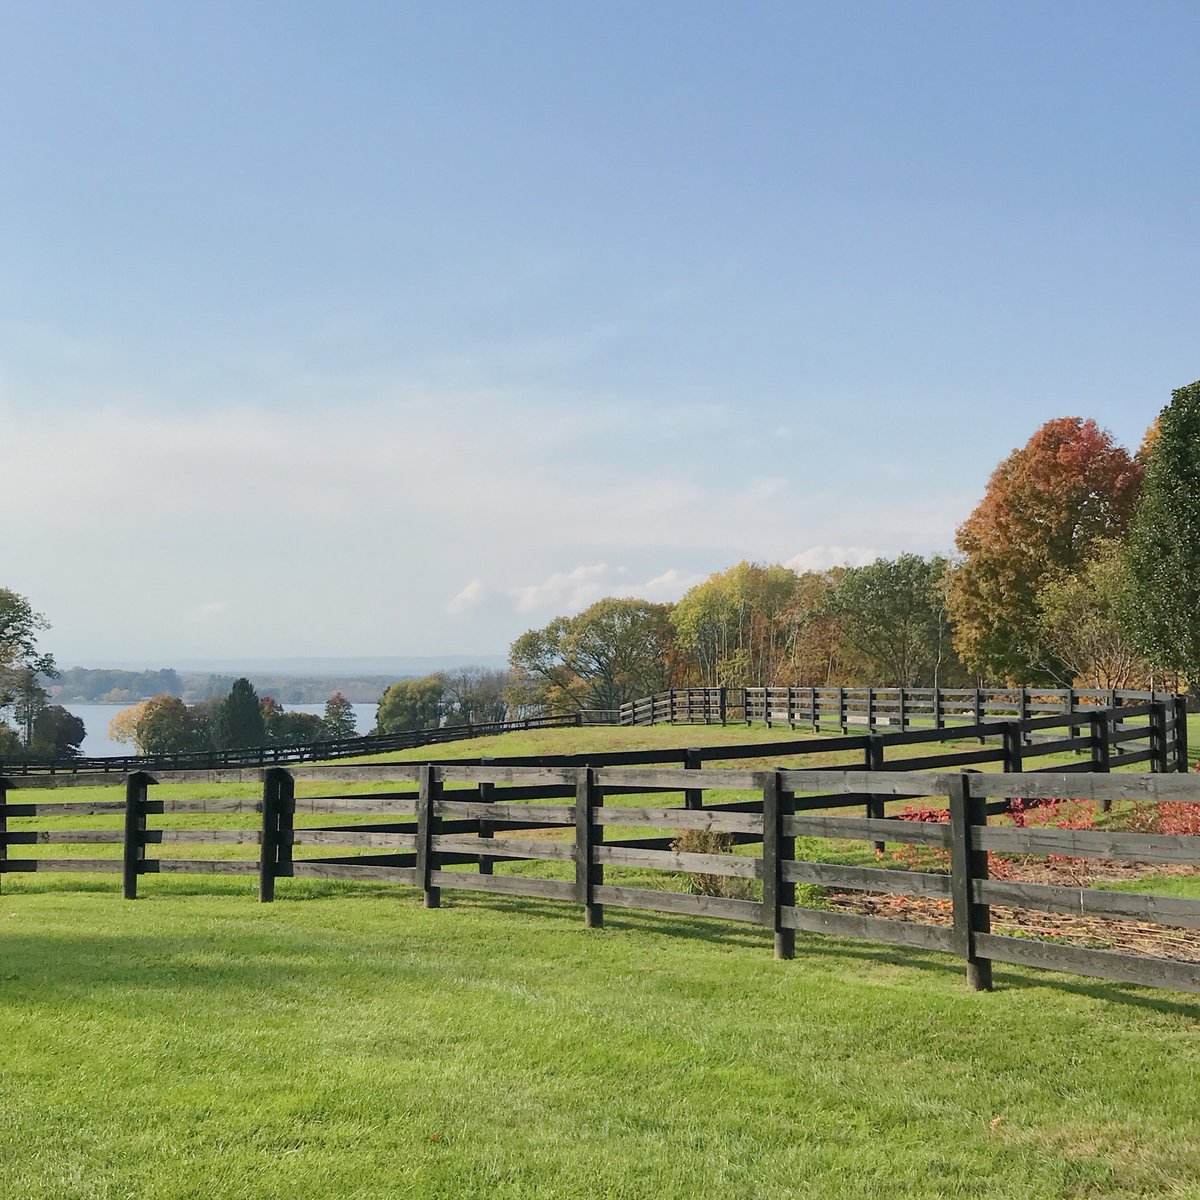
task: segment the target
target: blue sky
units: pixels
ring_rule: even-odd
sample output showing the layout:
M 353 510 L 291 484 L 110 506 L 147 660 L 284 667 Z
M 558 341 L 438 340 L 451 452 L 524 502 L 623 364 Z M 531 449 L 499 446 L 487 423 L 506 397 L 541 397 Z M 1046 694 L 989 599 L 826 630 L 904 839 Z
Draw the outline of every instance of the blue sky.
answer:
M 521 630 L 608 592 L 674 598 L 691 582 L 744 557 L 818 565 L 904 551 L 946 551 L 997 462 L 1050 416 L 1091 415 L 1133 445 L 1175 388 L 1199 376 L 1196 61 L 1200 12 L 1191 4 L 606 4 L 0 4 L 0 419 L 8 519 L 0 533 L 1 583 L 26 593 L 55 624 L 47 643 L 65 660 L 501 652 Z

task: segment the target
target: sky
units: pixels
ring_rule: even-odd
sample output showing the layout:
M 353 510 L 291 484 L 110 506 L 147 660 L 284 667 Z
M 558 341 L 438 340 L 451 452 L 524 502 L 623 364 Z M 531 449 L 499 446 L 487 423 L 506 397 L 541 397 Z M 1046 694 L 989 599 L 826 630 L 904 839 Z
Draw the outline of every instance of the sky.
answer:
M 26 595 L 54 626 L 42 642 L 61 662 L 502 653 L 517 634 L 609 594 L 675 600 L 692 584 L 743 559 L 817 567 L 907 552 L 947 552 L 996 464 L 1052 416 L 1092 416 L 1131 448 L 1176 388 L 1200 376 L 1197 51 L 1200 8 L 1186 3 L 630 3 L 148 3 L 0 3 L 0 584 Z

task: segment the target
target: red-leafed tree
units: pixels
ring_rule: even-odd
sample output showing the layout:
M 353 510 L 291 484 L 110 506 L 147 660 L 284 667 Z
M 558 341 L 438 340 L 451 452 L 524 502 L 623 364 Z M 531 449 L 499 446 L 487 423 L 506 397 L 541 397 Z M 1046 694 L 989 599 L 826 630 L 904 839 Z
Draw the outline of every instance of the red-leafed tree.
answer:
M 964 557 L 951 585 L 950 606 L 956 626 L 956 648 L 965 662 L 980 675 L 1015 683 L 1035 683 L 1062 680 L 1066 668 L 1039 644 L 1038 590 L 1079 570 L 1101 540 L 1121 536 L 1131 518 L 1144 468 L 1091 419 L 1073 418 L 1051 419 L 995 469 L 984 498 L 958 531 L 957 544 Z

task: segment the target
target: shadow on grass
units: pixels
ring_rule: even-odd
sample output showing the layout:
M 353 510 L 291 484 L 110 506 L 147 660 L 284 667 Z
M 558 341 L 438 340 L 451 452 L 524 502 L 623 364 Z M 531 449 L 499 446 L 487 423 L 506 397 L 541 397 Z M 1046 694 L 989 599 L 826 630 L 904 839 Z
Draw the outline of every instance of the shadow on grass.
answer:
M 1093 980 L 1062 973 L 1004 969 L 995 971 L 996 987 L 1015 990 L 1046 989 L 1200 1021 L 1200 1000 L 1173 1000 L 1153 990 L 1115 981 Z M 823 934 L 798 934 L 795 967 L 802 970 L 806 960 L 832 964 L 838 960 L 911 969 L 965 984 L 963 964 L 952 957 L 878 943 L 860 942 Z M 609 907 L 604 912 L 608 928 L 770 954 L 769 932 L 758 927 L 716 920 Z M 283 880 L 279 883 L 275 905 L 347 899 L 417 904 L 420 896 L 411 886 L 363 881 Z M 579 907 L 567 903 L 442 889 L 442 906 L 512 917 L 533 917 L 567 929 L 583 927 Z M 146 962 L 178 959 L 189 942 L 211 949 L 210 939 L 160 935 L 78 939 L 94 962 L 97 943 L 106 945 L 101 958 L 105 964 L 128 958 L 145 972 Z M 253 897 L 257 885 L 249 878 L 191 877 L 148 877 L 137 905 L 198 896 L 244 899 Z M 30 973 L 43 983 L 48 969 L 76 979 L 79 973 L 64 970 L 77 956 L 62 953 L 63 938 L 4 937 L 4 981 L 18 977 L 14 967 L 28 954 Z M 34 877 L 0 896 L 0 904 L 14 896 L 73 893 L 111 897 L 120 904 L 120 885 L 109 879 Z M 246 986 L 257 987 L 296 979 L 293 969 L 275 963 L 267 949 L 244 950 L 256 958 Z M 214 988 L 228 983 L 228 965 L 216 970 Z M 338 976 L 339 967 L 316 968 L 307 960 L 303 969 Z M 194 973 L 191 983 L 204 988 L 204 973 Z M 55 959 L 47 961 L 46 947 L 54 946 Z M 246 933 L 245 940 L 253 943 L 260 935 Z

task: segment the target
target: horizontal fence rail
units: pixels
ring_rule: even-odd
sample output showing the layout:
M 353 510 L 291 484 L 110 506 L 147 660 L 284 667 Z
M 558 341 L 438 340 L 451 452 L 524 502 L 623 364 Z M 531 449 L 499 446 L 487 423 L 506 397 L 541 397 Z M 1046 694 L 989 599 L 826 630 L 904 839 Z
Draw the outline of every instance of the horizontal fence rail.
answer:
M 810 726 L 815 733 L 827 728 L 898 729 L 924 726 L 939 728 L 981 723 L 990 718 L 1023 719 L 1048 713 L 1092 712 L 1099 708 L 1117 709 L 1158 701 L 1174 702 L 1176 693 L 1107 689 L 998 688 L 774 687 L 713 687 L 672 689 L 623 704 L 617 714 L 621 725 L 686 724 L 722 724 L 738 721 Z
M 963 961 L 971 987 L 990 989 L 995 962 L 1200 993 L 1200 962 L 1053 942 L 993 932 L 993 908 L 1030 910 L 1144 924 L 1169 930 L 1200 930 L 1200 900 L 992 877 L 989 854 L 1037 859 L 1063 857 L 1200 867 L 1200 836 L 1020 825 L 1009 820 L 1012 799 L 1031 805 L 1067 798 L 1111 804 L 1200 804 L 1200 779 L 1190 775 L 1080 773 L 1063 770 L 975 773 L 937 770 L 656 768 L 637 765 L 457 763 L 347 764 L 246 769 L 238 777 L 261 785 L 257 798 L 155 798 L 155 786 L 180 778 L 221 784 L 221 773 L 131 773 L 123 782 L 123 799 L 46 801 L 44 791 L 70 782 L 67 777 L 0 778 L 0 872 L 105 871 L 121 875 L 124 896 L 136 899 L 141 876 L 163 873 L 255 876 L 262 901 L 272 901 L 279 879 L 306 878 L 387 882 L 419 888 L 427 907 L 438 907 L 446 889 L 556 900 L 581 906 L 587 926 L 602 925 L 606 909 L 632 909 L 740 921 L 771 930 L 777 957 L 793 958 L 798 934 L 820 933 L 954 955 Z M 799 902 L 798 884 L 865 894 L 931 898 L 948 907 L 950 920 L 938 923 L 811 907 Z M 812 843 L 908 845 L 941 855 L 945 868 L 899 869 L 824 861 Z M 38 857 L 33 847 L 107 845 L 120 847 L 120 857 Z M 221 813 L 243 820 L 241 828 L 169 827 L 171 817 Z M 912 820 L 884 808 L 890 801 L 929 800 L 938 819 Z M 87 816 L 121 822 L 108 829 L 58 827 L 52 819 Z M 220 857 L 203 847 L 256 848 L 256 857 Z M 690 879 L 689 891 L 669 890 L 663 880 Z M 175 848 L 193 846 L 198 857 L 175 857 Z M 863 804 L 867 816 L 844 815 L 845 807 Z M 338 790 L 344 785 L 381 788 L 370 792 Z M 532 865 L 555 875 L 521 874 Z

